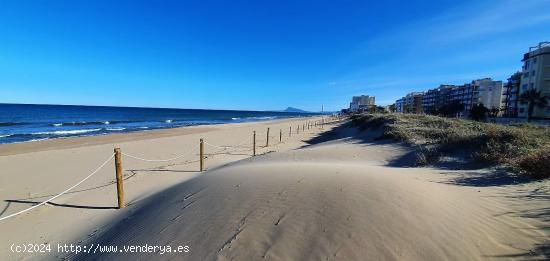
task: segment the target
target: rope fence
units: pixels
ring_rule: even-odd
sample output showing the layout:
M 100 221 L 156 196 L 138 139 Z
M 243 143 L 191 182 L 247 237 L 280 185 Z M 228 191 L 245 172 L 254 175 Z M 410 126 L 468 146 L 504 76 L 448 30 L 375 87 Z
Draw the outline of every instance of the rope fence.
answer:
M 49 203 L 72 190 L 93 176 L 97 173 L 114 158 L 115 160 L 115 169 L 117 189 L 118 208 L 125 208 L 124 197 L 122 159 L 123 156 L 136 160 L 147 162 L 168 162 L 183 158 L 197 151 L 199 147 L 199 162 L 200 166 L 199 171 L 202 172 L 205 170 L 204 165 L 205 156 L 204 149 L 204 145 L 222 150 L 208 154 L 213 155 L 223 152 L 231 153 L 237 151 L 227 151 L 231 149 L 245 149 L 245 151 L 252 150 L 252 157 L 256 156 L 257 138 L 256 131 L 253 131 L 253 135 L 243 140 L 239 143 L 235 145 L 217 145 L 206 142 L 201 138 L 199 144 L 186 152 L 174 157 L 166 159 L 149 159 L 121 152 L 120 148 L 115 148 L 113 153 L 102 163 L 88 175 L 78 182 L 60 193 L 46 200 L 35 205 L 4 217 L 0 217 L 0 221 L 19 215 Z M 284 131 L 281 127 L 276 135 L 270 135 L 270 128 L 266 129 L 264 149 L 270 146 L 270 141 L 279 141 L 271 144 L 276 146 L 278 152 L 278 145 L 284 143 L 282 138 L 288 136 L 287 140 L 291 138 L 293 133 L 293 126 L 289 126 L 288 131 Z M 340 121 L 342 117 L 330 117 L 331 121 L 327 121 L 323 118 L 317 121 L 310 121 L 297 125 L 295 129 L 295 134 L 306 133 L 306 131 L 317 127 L 322 130 L 324 125 Z M 247 149 L 245 145 L 250 146 Z M 248 143 L 252 140 L 252 144 Z
M 105 166 L 108 162 L 112 160 L 115 155 L 116 154 L 111 154 L 111 156 L 104 162 L 87 176 L 83 179 L 79 181 L 79 182 L 68 188 L 62 192 L 36 205 L 20 211 L 4 217 L 1 217 L 0 220 L 1 221 L 18 215 L 29 211 L 35 208 L 39 207 L 48 203 L 75 188 L 87 180 L 94 175 Z
M 147 159 L 135 156 L 129 154 L 123 153 L 121 154 L 123 155 L 130 158 L 147 162 L 167 162 L 182 158 L 192 153 L 199 146 L 195 146 L 194 149 L 188 151 L 178 156 L 172 158 L 166 159 Z
M 239 148 L 243 145 L 250 141 L 251 139 L 251 137 L 248 137 L 241 142 L 235 145 L 228 146 L 228 145 L 223 146 L 225 145 L 220 146 L 211 144 L 207 142 L 205 142 L 205 144 L 211 147 L 218 148 Z

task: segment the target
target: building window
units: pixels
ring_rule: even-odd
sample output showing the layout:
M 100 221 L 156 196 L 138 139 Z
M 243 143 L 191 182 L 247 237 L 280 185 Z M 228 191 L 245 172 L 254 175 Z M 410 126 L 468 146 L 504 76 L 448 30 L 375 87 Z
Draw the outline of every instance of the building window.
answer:
M 535 71 L 532 71 L 531 74 L 531 76 L 535 76 Z
M 533 60 L 533 64 L 536 64 L 537 60 L 536 56 Z
M 520 108 L 519 111 L 519 113 L 524 113 L 525 109 L 524 108 Z
M 523 84 L 522 86 L 522 90 L 527 90 L 528 86 L 528 84 Z
M 524 78 L 528 78 L 529 76 L 529 72 L 525 72 L 527 73 L 524 73 Z
M 527 60 L 525 61 L 524 70 L 528 70 L 529 68 L 529 60 Z
M 530 88 L 533 89 L 535 88 L 534 83 L 530 83 Z

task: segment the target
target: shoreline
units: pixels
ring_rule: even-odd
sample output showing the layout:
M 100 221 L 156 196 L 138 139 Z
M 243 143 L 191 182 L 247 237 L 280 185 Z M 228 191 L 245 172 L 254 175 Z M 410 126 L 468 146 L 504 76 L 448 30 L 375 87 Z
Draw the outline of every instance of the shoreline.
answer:
M 252 156 L 252 132 L 257 131 L 256 155 L 296 149 L 306 145 L 305 140 L 309 140 L 323 131 L 319 127 L 295 134 L 295 127 L 321 118 L 305 118 L 283 119 L 249 123 L 223 124 L 212 127 L 196 126 L 126 134 L 62 139 L 32 143 L 24 143 L 0 146 L 1 153 L 13 154 L 0 156 L 0 184 L 10 184 L 0 187 L 0 217 L 4 217 L 33 206 L 56 195 L 77 183 L 93 171 L 113 153 L 113 147 L 120 147 L 124 153 L 150 159 L 168 159 L 184 153 L 188 156 L 169 162 L 145 162 L 125 156 L 122 160 L 126 208 L 120 210 L 116 209 L 117 195 L 115 179 L 114 161 L 112 160 L 84 183 L 50 203 L 19 215 L 1 221 L 0 226 L 7 237 L 0 238 L 0 256 L 23 257 L 19 254 L 10 252 L 10 244 L 35 243 L 46 243 L 54 245 L 58 243 L 77 243 L 109 227 L 111 223 L 131 215 L 139 204 L 150 196 L 207 173 L 199 171 L 198 154 L 198 143 L 200 138 L 205 138 L 205 165 L 206 171 L 220 167 L 230 163 L 248 159 Z M 236 146 L 230 151 L 211 147 L 210 144 L 220 146 Z M 43 254 L 27 256 L 31 259 L 54 258 Z M 266 147 L 266 128 L 271 128 L 269 147 Z M 279 142 L 279 129 L 285 131 L 282 142 Z M 292 126 L 292 137 L 288 137 L 288 127 Z M 249 142 L 237 147 L 244 140 Z
M 10 144 L 28 142 L 35 142 L 54 139 L 99 136 L 157 130 L 171 129 L 183 127 L 217 125 L 222 124 L 247 123 L 281 119 L 301 118 L 322 115 L 317 113 L 277 111 L 214 110 L 188 109 L 149 108 L 133 107 L 112 107 L 48 105 L 0 104 L 0 110 L 4 113 L 0 114 L 0 144 Z
M 442 260 L 478 259 L 503 255 L 538 258 L 544 256 L 545 239 L 549 233 L 545 216 L 533 216 L 545 211 L 546 183 L 523 183 L 504 186 L 484 186 L 482 178 L 493 178 L 491 170 L 457 170 L 410 167 L 412 149 L 399 143 L 374 141 L 373 136 L 340 123 L 306 129 L 297 133 L 295 127 L 319 119 L 297 119 L 220 125 L 216 128 L 181 128 L 179 134 L 165 133 L 150 138 L 75 147 L 0 157 L 4 172 L 0 173 L 0 184 L 11 184 L 0 189 L 0 214 L 6 216 L 48 199 L 79 181 L 113 153 L 113 147 L 120 147 L 126 156 L 122 160 L 126 208 L 117 210 L 117 193 L 112 161 L 79 187 L 48 204 L 0 222 L 6 237 L 0 238 L 0 256 L 34 260 L 67 258 L 71 259 L 92 258 L 119 260 L 149 257 L 171 259 L 175 257 L 171 252 L 161 256 L 151 253 L 100 253 L 96 255 L 71 253 L 10 253 L 9 245 L 28 243 L 123 246 L 186 244 L 191 251 L 181 256 L 187 260 L 241 259 L 273 259 L 290 260 L 331 258 L 353 260 L 368 256 L 380 259 Z M 205 138 L 205 172 L 199 172 L 198 140 Z M 188 156 L 169 162 L 147 162 L 138 160 L 128 155 L 152 159 L 168 159 L 184 154 Z M 256 158 L 252 154 L 252 131 L 256 131 Z M 539 200 L 523 198 L 537 193 Z M 464 179 L 479 183 L 464 185 Z M 280 142 L 279 130 L 284 131 Z
M 145 130 L 140 130 L 128 132 L 103 134 L 104 135 L 84 136 L 64 137 L 41 140 L 10 143 L 0 144 L 0 156 L 7 156 L 28 153 L 61 149 L 77 148 L 87 146 L 102 145 L 111 143 L 115 143 L 136 141 L 193 134 L 200 133 L 204 133 L 217 130 L 226 126 L 244 126 L 252 124 L 273 122 L 276 123 L 282 121 L 312 119 L 320 116 L 306 116 L 304 117 L 292 117 L 280 119 L 270 119 L 247 122 L 226 123 L 216 124 L 201 124 L 189 126 L 183 126 L 177 127 Z

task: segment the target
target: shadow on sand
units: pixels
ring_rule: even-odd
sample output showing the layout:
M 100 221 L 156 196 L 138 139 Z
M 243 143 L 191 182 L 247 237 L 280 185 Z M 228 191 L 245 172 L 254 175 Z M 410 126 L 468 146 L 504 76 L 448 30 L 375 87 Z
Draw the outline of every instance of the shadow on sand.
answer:
M 8 199 L 3 201 L 7 203 L 3 210 L 0 213 L 0 217 L 6 212 L 12 203 L 27 204 L 38 204 L 44 201 L 35 201 L 32 199 L 47 198 L 52 197 L 58 194 L 50 194 L 46 195 L 25 198 L 19 199 Z M 118 207 L 102 206 L 87 206 L 67 204 L 60 204 L 52 202 L 46 203 L 52 206 L 73 208 L 90 209 L 115 209 Z M 96 186 L 89 188 L 71 191 L 64 194 L 71 194 L 78 193 L 95 190 L 106 187 L 111 186 L 116 184 L 115 180 L 110 182 L 102 185 Z M 136 172 L 131 172 L 132 174 L 124 176 L 124 180 L 128 180 L 137 174 Z
M 531 178 L 513 173 L 509 169 L 467 159 L 465 152 L 445 152 L 448 156 L 429 167 L 445 171 L 440 174 L 450 177 L 441 183 L 452 185 L 474 187 L 497 187 L 511 185 L 518 185 L 537 182 Z M 382 130 L 370 130 L 360 131 L 348 122 L 335 125 L 331 130 L 322 133 L 306 141 L 307 145 L 300 147 L 305 148 L 321 144 L 329 144 L 333 142 L 344 142 L 374 146 L 392 144 L 402 146 L 409 151 L 389 161 L 387 167 L 416 167 L 418 148 L 407 144 L 390 139 L 382 139 Z M 523 202 L 550 202 L 550 194 L 548 189 L 528 187 L 514 189 L 515 193 L 506 194 L 498 197 L 502 197 Z M 545 224 L 550 223 L 550 206 L 546 204 L 539 204 L 547 207 L 537 207 L 526 210 L 518 211 L 511 210 L 496 215 L 507 215 L 538 220 Z M 531 259 L 542 256 L 544 260 L 550 260 L 550 240 L 548 239 L 521 253 L 512 255 L 491 256 L 498 258 Z M 543 225 L 535 229 L 549 230 L 550 225 Z M 534 229 L 534 228 L 517 228 L 521 229 Z
M 308 140 L 303 141 L 308 144 L 297 149 L 301 149 L 311 147 L 320 144 L 329 144 L 333 142 L 343 142 L 356 144 L 360 144 L 366 146 L 378 146 L 392 144 L 397 144 L 407 149 L 406 153 L 389 161 L 387 166 L 392 167 L 397 167 L 408 168 L 417 166 L 417 153 L 413 148 L 405 144 L 389 139 L 381 139 L 382 131 L 374 130 L 364 131 L 360 131 L 351 126 L 349 122 L 344 122 L 336 125 L 329 131 L 323 132 Z
M 457 185 L 461 186 L 480 187 L 489 187 L 511 185 L 516 185 L 520 184 L 533 182 L 534 180 L 530 178 L 512 173 L 505 169 L 501 169 L 495 168 L 493 169 L 488 169 L 477 171 L 472 171 L 468 169 L 457 169 L 460 170 L 468 170 L 467 172 L 461 173 L 461 175 L 443 183 Z M 456 175 L 456 172 L 442 172 L 442 174 L 452 174 Z
M 464 170 L 464 175 L 452 179 L 445 183 L 463 186 L 484 187 L 494 186 L 511 185 L 526 183 L 534 181 L 531 178 L 514 174 L 502 168 L 491 168 L 495 166 L 486 163 L 469 160 L 467 156 L 467 152 L 446 152 L 449 156 L 429 166 L 441 170 L 457 171 Z M 401 146 L 408 151 L 387 162 L 387 166 L 392 167 L 401 167 L 405 168 L 420 167 L 417 163 L 420 146 L 414 146 L 390 139 L 386 138 L 382 138 L 383 130 L 370 130 L 360 131 L 356 128 L 352 126 L 350 122 L 345 122 L 337 125 L 332 129 L 322 133 L 306 141 L 307 145 L 302 146 L 301 148 L 311 147 L 321 143 L 328 144 L 332 142 L 345 142 L 358 144 L 362 144 L 368 146 L 377 146 L 391 144 Z M 445 174 L 457 174 L 454 172 L 444 172 Z
M 117 207 L 111 206 L 90 206 L 80 205 L 66 204 L 62 204 L 51 202 L 46 203 L 49 205 L 60 207 L 76 208 L 83 209 L 117 209 Z M 34 205 L 42 203 L 43 202 L 38 201 L 18 200 L 5 200 L 6 202 L 11 203 L 13 203 L 34 204 Z

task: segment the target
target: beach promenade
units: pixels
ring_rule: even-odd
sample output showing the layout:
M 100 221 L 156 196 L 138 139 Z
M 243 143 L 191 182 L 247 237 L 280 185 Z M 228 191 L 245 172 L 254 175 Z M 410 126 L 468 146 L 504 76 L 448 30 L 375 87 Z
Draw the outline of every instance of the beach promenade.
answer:
M 80 138 L 36 143 L 34 152 L 25 144 L 0 146 L 1 184 L 11 184 L 1 188 L 2 217 L 29 207 L 54 195 L 79 181 L 112 155 L 114 147 L 120 147 L 124 154 L 122 160 L 126 207 L 117 210 L 114 164 L 112 160 L 94 176 L 78 187 L 49 204 L 1 222 L 0 254 L 9 259 L 39 259 L 74 258 L 113 260 L 142 259 L 213 260 L 523 260 L 543 260 L 548 257 L 547 182 L 493 184 L 483 183 L 483 177 L 491 176 L 491 170 L 458 170 L 412 167 L 414 160 L 412 150 L 401 144 L 388 141 L 375 141 L 369 132 L 362 133 L 339 122 L 327 125 L 308 128 L 306 122 L 314 122 L 320 118 L 307 118 L 212 126 L 202 126 L 114 136 Z M 10 244 L 34 243 L 118 246 L 120 251 L 126 246 L 171 246 L 173 250 L 185 245 L 184 252 L 170 253 L 164 251 L 124 253 L 58 253 L 57 248 L 46 254 L 11 253 Z M 198 141 L 204 138 L 206 171 L 199 172 Z M 188 151 L 192 153 L 169 162 L 144 161 L 139 159 L 170 159 Z M 252 157 L 252 131 L 256 131 L 257 157 Z M 269 146 L 265 146 L 268 127 L 270 131 Z

